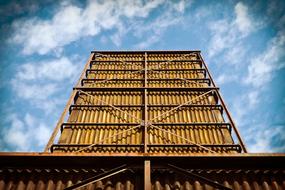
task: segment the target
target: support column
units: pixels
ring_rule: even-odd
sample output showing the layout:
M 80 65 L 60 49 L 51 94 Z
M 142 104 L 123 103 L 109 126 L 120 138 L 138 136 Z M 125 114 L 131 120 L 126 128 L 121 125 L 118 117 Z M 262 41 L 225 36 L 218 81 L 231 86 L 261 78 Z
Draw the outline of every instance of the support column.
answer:
M 144 136 L 144 153 L 146 153 L 149 151 L 147 150 L 148 138 L 148 109 L 147 107 L 148 103 L 147 88 L 145 88 L 144 91 L 144 99 L 143 97 L 144 101 L 144 113 L 143 117 L 144 123 L 144 130 L 143 128 L 144 133 L 143 138 Z M 144 87 L 147 87 L 147 52 L 145 52 L 144 65 Z
M 144 163 L 144 190 L 151 190 L 151 165 L 150 160 L 145 160 Z

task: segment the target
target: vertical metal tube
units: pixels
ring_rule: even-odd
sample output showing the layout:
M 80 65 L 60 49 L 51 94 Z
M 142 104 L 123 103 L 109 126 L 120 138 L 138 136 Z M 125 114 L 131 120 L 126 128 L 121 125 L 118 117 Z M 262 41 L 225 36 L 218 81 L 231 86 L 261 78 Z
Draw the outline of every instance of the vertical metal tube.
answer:
M 144 91 L 144 117 L 143 115 L 144 119 L 144 131 L 143 129 L 144 133 L 144 153 L 147 153 L 148 152 L 147 148 L 148 140 L 148 130 L 147 132 L 148 128 L 148 106 L 147 108 L 148 103 L 147 88 L 145 88 Z M 147 52 L 145 52 L 144 59 L 144 87 L 147 87 Z
M 150 160 L 145 160 L 144 163 L 144 190 L 151 190 L 151 165 Z

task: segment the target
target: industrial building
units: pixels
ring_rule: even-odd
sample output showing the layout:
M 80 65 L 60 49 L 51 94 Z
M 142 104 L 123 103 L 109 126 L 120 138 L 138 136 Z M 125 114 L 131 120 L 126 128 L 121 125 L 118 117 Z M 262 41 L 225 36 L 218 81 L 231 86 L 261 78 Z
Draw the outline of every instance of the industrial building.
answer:
M 199 51 L 92 51 L 77 84 L 73 88 L 71 95 L 44 151 L 40 153 L 0 153 L 0 189 L 96 189 L 135 190 L 140 189 L 151 190 L 168 190 L 173 189 L 186 190 L 219 189 L 272 190 L 285 189 L 285 154 L 276 154 L 262 153 L 258 154 L 248 153 L 246 147 L 225 103 Z

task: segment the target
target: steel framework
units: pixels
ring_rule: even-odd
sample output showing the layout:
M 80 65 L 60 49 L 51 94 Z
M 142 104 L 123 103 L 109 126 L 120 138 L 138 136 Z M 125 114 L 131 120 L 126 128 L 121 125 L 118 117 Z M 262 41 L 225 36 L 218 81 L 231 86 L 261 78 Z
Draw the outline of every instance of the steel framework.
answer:
M 258 154 L 248 153 L 228 110 L 219 92 L 199 51 L 92 51 L 78 82 L 74 87 L 70 97 L 48 142 L 44 152 L 32 153 L 14 153 L 0 152 L 0 189 L 45 189 L 49 190 L 70 189 L 82 189 L 135 190 L 139 189 L 152 190 L 167 190 L 171 189 L 188 190 L 211 190 L 215 189 L 252 190 L 273 190 L 285 189 L 285 154 Z
M 144 189 L 151 189 L 151 160 L 148 156 L 189 156 L 197 151 L 205 154 L 228 153 L 247 153 L 246 148 L 231 116 L 219 92 L 219 88 L 215 84 L 209 71 L 199 51 L 92 51 L 90 56 L 78 81 L 46 146 L 45 152 L 69 152 L 73 154 L 96 153 L 103 154 L 111 150 L 110 156 L 114 155 L 127 156 L 125 155 L 141 156 L 145 158 L 143 163 L 144 173 Z M 206 131 L 217 130 L 222 130 L 222 135 L 218 136 L 216 140 L 220 138 L 220 143 L 198 142 L 192 135 L 185 130 L 179 131 L 181 126 L 190 128 L 194 130 L 203 130 L 202 135 L 206 136 Z M 65 189 L 74 189 L 120 173 L 126 171 L 132 167 L 127 163 L 121 166 L 84 180 Z M 221 184 L 167 162 L 163 166 L 163 167 L 201 181 L 218 189 L 231 189 Z M 186 93 L 187 98 L 170 104 L 170 99 L 158 103 L 150 102 L 151 93 L 178 93 Z M 208 110 L 214 118 L 221 114 L 222 120 L 211 122 L 201 118 L 199 122 L 189 119 L 190 111 L 177 119 L 177 113 L 193 108 L 195 117 L 200 117 L 198 111 Z M 72 120 L 74 113 L 80 114 L 82 109 L 100 113 L 104 112 L 103 121 L 87 119 L 82 112 L 81 119 Z M 65 131 L 82 131 L 86 129 L 91 129 L 90 133 L 77 132 L 75 139 L 76 143 L 65 142 Z M 123 97 L 132 92 L 136 93 L 141 97 L 139 102 L 131 103 L 128 96 L 124 100 L 130 103 L 123 103 Z M 118 103 L 113 103 L 110 93 L 120 93 L 122 97 Z M 115 125 L 119 130 L 111 130 L 102 136 L 100 129 L 111 128 Z M 134 141 L 134 133 L 141 133 L 139 143 Z M 95 136 L 96 134 L 101 136 L 92 143 L 84 143 Z M 54 143 L 59 130 L 62 133 L 58 144 Z M 216 103 L 205 103 L 205 99 L 211 96 Z M 237 140 L 237 145 L 233 140 L 232 135 L 226 136 L 227 131 L 231 135 L 232 129 Z M 156 142 L 149 142 L 156 137 L 160 140 Z M 139 110 L 138 114 L 133 114 L 132 109 Z M 109 122 L 111 116 L 115 118 L 113 122 Z M 109 92 L 109 98 L 103 95 Z M 193 93 L 196 95 L 191 97 L 188 93 Z M 64 121 L 69 113 L 68 121 Z M 180 122 L 182 116 L 185 121 Z M 188 72 L 188 77 L 183 76 Z M 131 142 L 126 142 L 128 137 Z M 175 56 L 169 60 L 169 56 Z M 83 99 L 83 103 L 78 100 Z M 155 109 L 159 109 L 156 114 Z

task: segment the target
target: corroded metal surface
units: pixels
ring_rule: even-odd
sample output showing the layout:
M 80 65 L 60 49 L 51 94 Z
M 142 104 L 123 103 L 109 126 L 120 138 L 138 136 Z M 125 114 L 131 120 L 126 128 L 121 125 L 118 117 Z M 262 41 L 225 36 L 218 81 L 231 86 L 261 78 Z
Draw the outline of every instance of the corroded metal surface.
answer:
M 84 186 L 82 189 L 95 189 L 130 190 L 143 189 L 144 185 L 144 156 L 138 157 L 113 157 L 85 154 L 63 154 L 55 153 L 51 154 L 47 153 L 0 153 L 0 189 L 63 189 L 103 173 L 123 164 L 127 163 L 133 166 L 124 172 Z M 198 190 L 205 189 L 210 190 L 217 189 L 203 181 L 194 177 L 183 175 L 167 167 L 167 163 L 171 163 L 180 167 L 193 174 L 198 175 L 212 181 L 235 190 L 239 190 L 243 189 L 250 190 L 278 190 L 285 189 L 285 169 L 283 164 L 285 160 L 284 154 L 200 154 L 191 156 L 177 157 L 166 156 L 162 157 L 148 157 L 147 159 L 151 161 L 151 190 L 185 189 Z
M 217 88 L 213 86 L 203 62 L 198 51 L 173 51 L 163 52 L 159 51 L 133 52 L 100 52 L 93 52 L 93 58 L 88 63 L 84 71 L 86 77 L 80 79 L 81 85 L 77 85 L 74 89 L 76 93 L 73 104 L 68 106 L 70 113 L 66 122 L 62 124 L 60 140 L 51 147 L 51 152 L 99 152 L 120 153 L 124 154 L 146 152 L 154 153 L 187 154 L 198 152 L 242 152 L 242 147 L 234 141 L 231 135 L 232 123 L 227 123 L 227 115 L 223 114 L 223 106 L 221 106 Z
M 199 51 L 93 51 L 77 84 L 73 89 L 71 96 L 43 153 L 0 153 L 0 189 L 69 189 L 88 189 L 133 190 L 137 189 L 152 190 L 167 190 L 171 189 L 188 190 L 214 189 L 231 190 L 274 190 L 285 189 L 285 158 L 284 154 L 248 154 L 236 127 Z M 57 143 L 53 142 L 58 131 L 62 132 Z
M 18 169 L 0 170 L 0 189 L 45 189 L 49 190 L 54 189 L 63 189 L 79 182 L 83 180 L 99 174 L 103 171 L 92 169 L 41 169 Z M 245 171 L 239 170 L 221 170 L 187 170 L 195 174 L 206 177 L 234 190 L 238 190 L 242 189 L 249 190 L 257 190 L 284 189 L 284 171 L 278 170 L 271 171 L 257 170 L 249 170 Z M 151 190 L 166 190 L 170 189 L 187 190 L 198 190 L 205 189 L 209 190 L 218 189 L 207 184 L 189 177 L 178 174 L 168 170 L 161 171 L 153 169 L 152 171 Z M 81 189 L 99 189 L 122 190 L 129 190 L 142 189 L 143 185 L 143 174 L 138 170 L 129 170 L 114 177 L 93 183 L 92 183 L 80 188 Z

